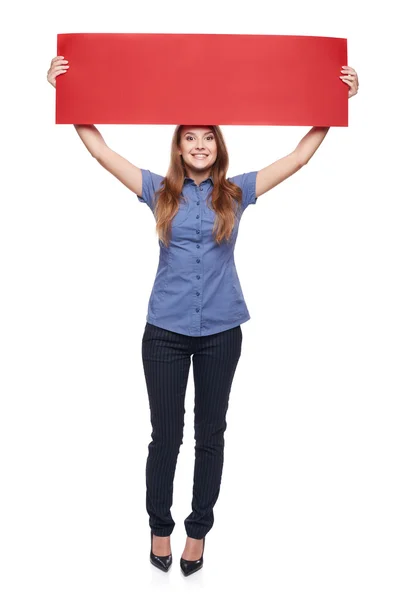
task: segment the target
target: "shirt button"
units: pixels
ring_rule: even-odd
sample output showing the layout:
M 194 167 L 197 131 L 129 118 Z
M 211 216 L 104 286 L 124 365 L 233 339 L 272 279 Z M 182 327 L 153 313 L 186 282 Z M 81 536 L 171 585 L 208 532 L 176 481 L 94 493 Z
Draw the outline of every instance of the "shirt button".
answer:
M 201 203 L 198 201 L 195 203 L 198 205 Z
M 196 248 L 200 248 L 200 245 L 199 244 L 195 245 L 198 247 Z
M 198 279 L 200 279 L 200 276 L 198 275 L 195 277 Z
M 199 217 L 199 215 L 196 215 L 197 220 Z
M 201 192 L 203 189 L 203 187 L 200 187 Z
M 200 309 L 198 308 L 196 308 L 196 312 L 199 312 Z
M 200 261 L 200 259 L 196 259 L 196 262 L 199 263 Z
M 198 292 L 196 292 L 196 295 L 199 296 L 201 294 Z
M 199 234 L 200 232 L 200 230 L 196 230 L 196 233 Z

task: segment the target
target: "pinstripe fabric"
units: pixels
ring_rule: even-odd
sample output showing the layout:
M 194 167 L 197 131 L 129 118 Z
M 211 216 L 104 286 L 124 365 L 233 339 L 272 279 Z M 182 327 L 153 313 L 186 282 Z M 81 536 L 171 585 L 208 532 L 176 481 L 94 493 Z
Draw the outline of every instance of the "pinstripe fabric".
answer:
M 192 511 L 184 521 L 186 532 L 189 537 L 202 539 L 212 527 L 214 522 L 213 508 L 219 495 L 224 457 L 224 433 L 226 429 L 226 415 L 232 382 L 241 352 L 242 334 L 240 325 L 208 336 L 190 336 L 163 329 L 147 322 L 142 340 L 142 358 L 149 400 L 152 431 L 146 466 L 146 505 L 151 529 L 156 536 L 167 536 L 171 534 L 175 525 L 171 512 L 173 497 L 173 484 L 178 454 L 183 440 L 185 397 L 192 355 L 195 392 L 194 409 L 195 460 L 193 482 Z

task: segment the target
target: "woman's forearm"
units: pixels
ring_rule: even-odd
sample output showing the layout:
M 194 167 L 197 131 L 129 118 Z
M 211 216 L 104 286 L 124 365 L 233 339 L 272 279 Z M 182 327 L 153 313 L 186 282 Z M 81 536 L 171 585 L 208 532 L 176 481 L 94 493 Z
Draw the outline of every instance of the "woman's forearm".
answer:
M 88 124 L 73 124 L 79 136 L 86 147 L 90 153 L 94 158 L 97 158 L 101 149 L 107 144 L 98 130 L 94 125 Z
M 301 164 L 306 164 L 314 154 L 324 139 L 330 128 L 331 127 L 313 127 L 302 139 L 299 143 L 295 150 L 295 154 L 296 153 L 300 160 Z

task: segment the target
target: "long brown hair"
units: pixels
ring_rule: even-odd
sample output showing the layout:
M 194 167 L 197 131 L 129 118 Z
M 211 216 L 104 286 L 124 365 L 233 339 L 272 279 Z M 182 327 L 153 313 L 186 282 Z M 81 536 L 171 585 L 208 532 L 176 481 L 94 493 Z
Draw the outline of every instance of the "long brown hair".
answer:
M 240 187 L 226 179 L 226 175 L 229 164 L 229 159 L 226 145 L 221 130 L 219 126 L 209 126 L 214 133 L 217 149 L 217 157 L 211 168 L 211 175 L 213 179 L 213 187 L 211 197 L 211 204 L 216 214 L 213 230 L 214 238 L 219 245 L 223 239 L 229 240 L 234 227 L 237 210 L 240 210 L 242 201 L 242 191 Z M 179 153 L 179 147 L 183 125 L 178 125 L 174 132 L 171 145 L 171 155 L 169 168 L 160 188 L 156 194 L 155 214 L 156 220 L 156 232 L 164 245 L 169 246 L 170 241 L 172 220 L 179 210 L 179 205 L 186 173 L 183 157 Z

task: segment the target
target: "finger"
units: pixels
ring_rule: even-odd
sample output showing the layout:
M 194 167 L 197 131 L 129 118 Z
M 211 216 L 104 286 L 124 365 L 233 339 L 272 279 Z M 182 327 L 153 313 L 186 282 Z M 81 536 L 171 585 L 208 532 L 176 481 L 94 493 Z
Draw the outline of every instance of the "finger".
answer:
M 356 87 L 352 81 L 348 80 L 342 80 L 343 82 L 344 83 L 349 86 L 349 87 L 353 89 L 354 88 L 355 90 L 355 86 Z
M 59 71 L 55 73 L 49 74 L 47 77 L 48 81 L 53 85 L 55 85 L 56 79 L 59 75 L 64 74 L 68 71 L 64 70 L 63 71 Z
M 349 70 L 342 69 L 341 72 L 342 75 L 351 76 L 357 79 L 357 73 Z
M 70 68 L 69 67 L 68 65 L 62 65 L 60 66 L 51 67 L 53 68 L 48 72 L 53 74 L 56 73 L 57 73 L 61 71 L 66 71 Z

